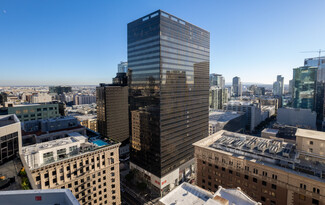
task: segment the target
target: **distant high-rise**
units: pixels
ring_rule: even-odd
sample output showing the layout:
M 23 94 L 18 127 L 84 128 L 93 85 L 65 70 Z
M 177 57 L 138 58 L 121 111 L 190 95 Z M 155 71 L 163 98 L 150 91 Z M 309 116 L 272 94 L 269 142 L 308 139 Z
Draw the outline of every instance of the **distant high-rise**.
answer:
M 242 96 L 242 85 L 240 77 L 237 77 L 237 76 L 233 78 L 233 95 L 234 97 L 238 97 Z
M 119 65 L 118 63 L 118 73 L 127 73 L 128 67 L 128 63 L 127 62 L 123 62 L 121 61 Z
M 293 107 L 296 108 L 300 108 L 311 109 L 313 112 L 315 109 L 315 99 L 317 75 L 317 67 L 302 66 L 304 67 L 302 67 L 297 68 L 293 69 Z
M 210 86 L 216 86 L 220 88 L 224 88 L 225 84 L 225 79 L 221 74 L 217 74 L 213 73 L 214 74 L 210 74 L 209 78 L 210 82 Z
M 50 86 L 49 88 L 49 92 L 52 93 L 62 94 L 65 93 L 72 92 L 72 88 L 69 86 Z
M 165 12 L 159 10 L 128 24 L 128 63 L 130 84 L 130 109 L 132 114 L 131 159 L 130 165 L 131 169 L 136 169 L 152 184 L 152 188 L 162 194 L 166 193 L 187 176 L 189 171 L 193 168 L 194 150 L 192 144 L 208 134 L 208 112 L 209 78 L 210 34 L 206 31 Z
M 96 88 L 97 106 L 97 128 L 99 133 L 105 137 L 109 137 L 117 141 L 122 142 L 128 142 L 129 138 L 129 116 L 128 97 L 128 93 L 127 78 L 126 73 L 120 71 L 120 63 L 118 66 L 118 71 L 117 75 L 113 80 L 113 84 L 106 84 L 102 83 L 99 87 Z
M 282 96 L 284 92 L 284 77 L 283 77 L 280 75 L 277 76 L 277 81 L 273 83 L 273 95 L 276 96 Z
M 305 59 L 304 64 L 304 66 L 307 66 L 318 67 L 317 74 L 317 81 L 320 82 L 325 82 L 325 56 L 321 56 L 323 57 L 319 57 L 309 58 Z

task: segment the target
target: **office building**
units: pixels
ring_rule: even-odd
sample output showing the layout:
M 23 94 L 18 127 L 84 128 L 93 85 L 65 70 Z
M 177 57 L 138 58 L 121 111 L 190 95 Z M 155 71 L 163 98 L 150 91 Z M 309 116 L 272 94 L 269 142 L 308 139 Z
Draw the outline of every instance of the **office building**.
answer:
M 118 150 L 120 143 L 115 143 L 110 139 L 94 135 L 94 133 L 89 137 L 76 132 L 67 134 L 65 138 L 40 143 L 23 147 L 21 158 L 31 185 L 32 189 L 70 189 L 80 204 L 92 205 L 93 204 L 110 204 L 112 205 L 121 203 L 120 193 L 119 164 L 119 155 Z
M 210 36 L 209 32 L 165 12 L 160 10 L 128 23 L 128 61 L 130 88 L 129 96 L 131 113 L 143 112 L 143 116 L 130 118 L 135 120 L 141 119 L 138 125 L 132 120 L 132 129 L 137 130 L 139 139 L 137 146 L 131 145 L 130 168 L 139 170 L 153 190 L 163 195 L 179 183 L 186 174 L 186 170 L 191 170 L 194 160 L 192 143 L 208 135 L 209 77 Z
M 66 117 L 54 118 L 43 120 L 39 120 L 29 121 L 21 123 L 22 135 L 22 142 L 23 146 L 26 146 L 38 143 L 40 143 L 54 140 L 67 137 L 69 133 L 76 132 L 80 134 L 85 135 L 87 130 L 82 126 L 81 126 L 79 122 L 76 118 L 71 116 Z
M 292 95 L 293 93 L 293 80 L 289 80 L 289 84 L 288 93 Z
M 320 57 L 308 58 L 304 60 L 304 66 L 318 67 L 317 72 L 317 82 L 325 82 L 325 56 Z
M 230 188 L 241 187 L 242 190 L 255 200 L 267 205 L 307 204 L 318 205 L 325 203 L 325 170 L 324 155 L 321 145 L 325 143 L 325 133 L 321 132 L 299 129 L 297 132 L 297 139 L 295 144 L 275 139 L 269 139 L 236 133 L 225 131 L 220 131 L 208 137 L 193 144 L 195 147 L 197 178 L 197 186 L 213 192 L 218 190 L 219 186 Z
M 228 101 L 228 89 L 226 88 L 220 88 L 216 86 L 211 86 L 209 90 L 209 108 L 211 109 L 218 110 L 223 108 L 223 104 L 227 103 Z
M 19 119 L 14 115 L 12 113 L 11 115 L 7 115 L 1 116 L 0 114 L 0 146 L 1 150 L 0 157 L 0 164 L 1 164 L 16 157 L 17 155 L 21 150 L 22 145 L 21 136 L 21 127 Z
M 52 96 L 46 93 L 35 93 L 37 94 L 33 94 L 31 97 L 31 103 L 47 103 L 52 101 Z
M 238 97 L 242 96 L 242 85 L 240 77 L 236 77 L 238 76 L 234 77 L 232 83 L 233 91 L 233 95 L 234 97 Z
M 214 73 L 209 75 L 210 86 L 217 86 L 219 88 L 224 88 L 225 86 L 225 78 L 220 74 L 216 74 Z
M 127 62 L 123 62 L 121 61 L 119 65 L 118 63 L 118 73 L 127 73 L 128 69 L 128 63 Z
M 260 205 L 262 204 L 253 200 L 238 187 L 233 189 L 226 189 L 221 186 L 219 186 L 217 191 L 213 195 L 212 193 L 201 188 L 197 186 L 184 182 L 179 186 L 175 189 L 159 200 L 159 205 L 188 205 L 192 204 L 199 205 L 254 205 Z
M 277 81 L 273 83 L 273 95 L 276 96 L 282 96 L 284 93 L 284 77 L 283 77 L 280 75 L 277 76 Z
M 0 108 L 0 115 L 2 115 L 15 114 L 21 122 L 29 121 L 31 120 L 46 119 L 58 117 L 60 116 L 58 103 L 49 103 L 45 104 L 29 104 L 15 105 L 12 107 L 6 107 Z
M 286 108 L 279 108 L 277 114 L 277 123 L 285 125 L 294 126 L 296 127 L 315 130 L 316 128 L 316 119 L 317 115 L 316 112 L 312 111 L 309 109 Z
M 237 112 L 231 111 L 227 112 L 221 111 L 210 111 L 209 114 L 209 135 L 210 135 L 217 132 L 221 130 L 225 130 L 235 132 L 242 132 L 245 130 L 246 122 L 246 117 L 244 113 Z
M 229 101 L 228 103 L 223 105 L 223 110 L 226 111 L 232 111 L 241 112 L 245 113 L 246 121 L 245 119 L 246 125 L 246 130 L 249 131 L 253 131 L 257 125 L 263 121 L 262 115 L 263 113 L 261 107 L 262 106 L 258 103 L 253 103 L 249 101 Z
M 73 117 L 76 117 L 78 119 L 81 125 L 96 132 L 98 131 L 97 126 L 97 116 L 95 115 L 80 115 L 76 116 Z
M 72 88 L 69 86 L 50 86 L 49 88 L 49 92 L 52 93 L 57 93 L 58 95 L 60 94 L 72 92 Z
M 311 109 L 313 112 L 315 109 L 315 99 L 316 89 L 317 71 L 317 67 L 312 67 L 304 66 L 306 67 L 301 67 L 293 69 L 293 107 L 296 108 Z
M 129 95 L 128 88 L 129 90 L 127 76 L 125 72 L 119 72 L 127 70 L 127 64 L 121 62 L 121 64 L 118 64 L 118 71 L 117 75 L 113 80 L 113 84 L 107 84 L 101 83 L 99 87 L 96 88 L 97 106 L 97 116 L 98 132 L 102 135 L 113 139 L 119 142 L 123 142 L 123 146 L 129 143 L 129 135 L 130 137 L 129 128 L 130 128 L 129 121 L 129 110 L 128 99 Z M 121 69 L 121 66 L 125 69 Z
M 77 199 L 73 196 L 72 192 L 68 189 L 54 189 L 52 190 L 28 190 L 6 191 L 1 191 L 0 194 L 0 200 L 3 205 L 22 205 L 20 204 L 29 205 L 33 205 L 37 204 L 42 205 L 52 204 L 59 205 L 80 205 L 80 204 Z
M 89 104 L 96 103 L 96 96 L 90 95 L 84 95 L 76 94 L 78 95 L 74 95 L 74 104 L 76 105 Z

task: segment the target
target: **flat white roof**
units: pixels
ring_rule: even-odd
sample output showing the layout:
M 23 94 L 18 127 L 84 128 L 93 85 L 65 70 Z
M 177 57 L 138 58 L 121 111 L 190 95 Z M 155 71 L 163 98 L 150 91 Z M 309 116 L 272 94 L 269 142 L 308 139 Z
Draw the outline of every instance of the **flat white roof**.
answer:
M 160 200 L 163 204 L 168 205 L 224 205 L 224 201 L 229 201 L 229 204 L 252 205 L 260 204 L 255 201 L 243 192 L 240 188 L 234 189 L 225 189 L 220 186 L 216 193 L 214 195 L 208 191 L 201 188 L 197 186 L 184 182 L 161 199 Z M 223 199 L 218 200 L 219 196 Z
M 298 128 L 296 132 L 296 136 L 301 137 L 303 137 L 312 139 L 321 140 L 325 140 L 325 132 L 319 131 L 317 131 L 305 129 Z

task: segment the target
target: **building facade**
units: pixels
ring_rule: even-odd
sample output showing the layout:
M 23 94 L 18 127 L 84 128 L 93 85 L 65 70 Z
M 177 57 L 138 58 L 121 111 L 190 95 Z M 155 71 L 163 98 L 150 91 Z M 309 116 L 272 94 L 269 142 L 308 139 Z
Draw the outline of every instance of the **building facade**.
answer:
M 121 203 L 120 190 L 119 161 L 119 154 L 118 150 L 120 143 L 116 143 L 104 138 L 90 137 L 84 136 L 79 133 L 69 133 L 67 137 L 61 139 L 45 142 L 23 147 L 21 158 L 31 185 L 33 189 L 69 189 L 80 203 L 84 205 L 89 205 L 106 204 L 117 205 Z
M 293 107 L 296 108 L 311 109 L 313 112 L 315 109 L 315 102 L 317 75 L 317 67 L 312 67 L 304 66 L 306 67 L 301 67 L 293 69 Z
M 131 144 L 130 166 L 137 168 L 149 178 L 154 179 L 153 188 L 162 193 L 171 189 L 178 184 L 179 173 L 173 174 L 180 167 L 193 159 L 193 148 L 191 144 L 207 135 L 208 129 L 208 110 L 210 38 L 209 32 L 165 12 L 159 10 L 128 24 L 128 62 L 130 86 L 130 111 L 142 112 L 143 109 L 146 113 L 138 128 L 141 145 L 135 147 L 143 147 L 147 149 L 135 150 Z M 161 180 L 167 177 L 169 180 Z
M 209 108 L 211 109 L 218 110 L 223 108 L 223 104 L 224 104 L 228 102 L 228 89 L 226 88 L 220 88 L 216 86 L 211 86 L 209 90 Z
M 233 95 L 234 97 L 238 97 L 242 96 L 242 85 L 240 77 L 236 77 L 238 76 L 234 77 L 232 82 L 233 90 Z
M 96 88 L 97 104 L 97 118 L 98 132 L 102 135 L 116 140 L 122 142 L 129 139 L 129 115 L 128 111 L 129 107 L 128 106 L 128 86 L 110 84 L 112 85 L 102 84 Z
M 197 170 L 197 185 L 200 187 L 210 191 L 216 191 L 220 185 L 226 188 L 232 188 L 239 187 L 251 197 L 255 200 L 261 202 L 266 205 L 288 205 L 305 204 L 318 205 L 325 204 L 325 187 L 324 164 L 320 159 L 317 165 L 313 160 L 308 160 L 313 156 L 321 156 L 319 155 L 314 155 L 308 151 L 311 148 L 307 148 L 307 152 L 309 159 L 301 155 L 305 151 L 298 146 L 302 141 L 297 141 L 297 148 L 294 144 L 284 142 L 280 140 L 268 139 L 224 131 L 220 131 L 194 144 Z M 325 143 L 325 134 L 320 132 L 315 135 L 308 133 L 308 143 L 319 136 L 322 135 L 322 143 Z M 303 131 L 301 136 L 306 135 Z
M 16 105 L 12 107 L 6 107 L 0 108 L 0 115 L 2 115 L 15 114 L 21 122 L 43 119 L 55 118 L 60 116 L 59 109 L 59 104 L 57 103 L 49 103 L 45 104 L 30 104 Z
M 284 93 L 284 77 L 283 77 L 280 75 L 277 76 L 277 81 L 273 83 L 273 95 L 276 96 L 282 96 Z
M 19 119 L 14 115 L 10 115 L 0 116 L 0 151 L 1 149 L 0 156 L 0 164 L 1 164 L 17 156 L 18 153 L 20 153 L 22 145 L 21 127 Z
M 210 86 L 217 86 L 219 88 L 224 88 L 225 86 L 225 78 L 220 74 L 216 74 L 214 73 L 209 75 Z

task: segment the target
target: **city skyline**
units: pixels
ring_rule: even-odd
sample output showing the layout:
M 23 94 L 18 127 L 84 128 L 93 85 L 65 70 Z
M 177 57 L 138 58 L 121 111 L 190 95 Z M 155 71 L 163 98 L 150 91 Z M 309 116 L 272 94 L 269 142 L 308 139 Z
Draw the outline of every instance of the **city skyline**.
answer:
M 126 37 L 127 23 L 146 13 L 161 9 L 201 26 L 204 30 L 209 30 L 211 34 L 211 58 L 210 73 L 222 74 L 228 84 L 234 76 L 239 76 L 245 82 L 272 84 L 276 75 L 283 75 L 285 84 L 292 78 L 293 68 L 302 66 L 305 58 L 318 56 L 318 53 L 301 53 L 310 50 L 317 50 L 325 47 L 321 40 L 325 33 L 325 28 L 318 26 L 325 15 L 321 10 L 325 5 L 325 1 L 315 1 L 311 4 L 307 4 L 303 1 L 273 2 L 265 2 L 251 1 L 247 3 L 237 1 L 229 2 L 207 2 L 203 4 L 194 1 L 190 3 L 183 1 L 172 2 L 168 1 L 160 2 L 141 1 L 137 2 L 110 2 L 100 1 L 90 4 L 85 1 L 75 1 L 65 2 L 61 1 L 47 2 L 36 0 L 32 2 L 14 1 L 3 1 L 0 7 L 0 27 L 4 32 L 0 32 L 0 38 L 5 40 L 1 42 L 0 57 L 0 67 L 2 71 L 0 86 L 8 86 L 57 85 L 61 84 L 70 85 L 96 85 L 100 83 L 110 83 L 119 62 L 127 60 L 127 47 Z M 197 7 L 195 14 L 188 12 Z

